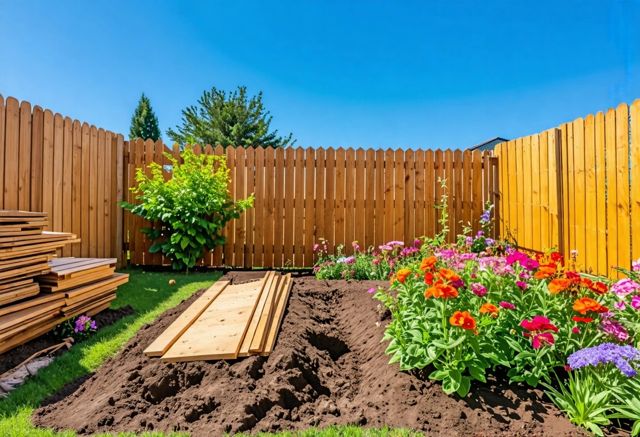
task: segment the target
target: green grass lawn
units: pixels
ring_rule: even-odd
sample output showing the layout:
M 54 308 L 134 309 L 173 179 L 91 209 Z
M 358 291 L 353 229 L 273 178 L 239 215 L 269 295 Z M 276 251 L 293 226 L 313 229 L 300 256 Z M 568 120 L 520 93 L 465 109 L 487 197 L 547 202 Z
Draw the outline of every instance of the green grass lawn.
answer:
M 95 370 L 108 358 L 116 354 L 143 325 L 151 322 L 166 310 L 175 306 L 201 288 L 208 286 L 220 277 L 220 272 L 182 274 L 171 272 L 147 272 L 137 269 L 125 270 L 130 274 L 130 282 L 118 289 L 118 297 L 112 307 L 116 308 L 131 305 L 136 312 L 103 329 L 89 339 L 72 347 L 70 351 L 63 353 L 51 364 L 10 394 L 8 398 L 0 400 L 0 436 L 75 436 L 73 432 L 56 433 L 52 431 L 33 427 L 30 420 L 33 411 L 47 397 L 51 395 L 68 383 Z M 405 437 L 419 434 L 404 430 L 368 430 L 353 426 L 333 427 L 321 430 L 311 429 L 301 432 L 285 432 L 274 435 L 282 437 L 334 437 L 338 436 L 359 437 Z M 162 433 L 145 433 L 144 436 L 162 436 Z M 174 279 L 177 285 L 171 286 L 167 285 L 170 279 Z M 258 434 L 264 436 L 275 434 Z M 126 436 L 135 434 L 120 434 Z

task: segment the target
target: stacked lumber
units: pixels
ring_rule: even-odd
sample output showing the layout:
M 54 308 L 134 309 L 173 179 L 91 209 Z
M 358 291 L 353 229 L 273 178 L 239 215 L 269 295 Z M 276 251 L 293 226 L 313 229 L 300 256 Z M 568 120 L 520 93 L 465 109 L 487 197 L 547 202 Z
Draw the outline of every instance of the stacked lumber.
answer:
M 79 242 L 75 235 L 70 233 L 50 232 L 43 231 L 48 222 L 46 213 L 8 210 L 0 210 L 0 307 L 28 298 L 36 296 L 39 292 L 38 284 L 33 280 L 37 276 L 48 273 L 50 268 L 48 262 L 56 255 L 56 251 L 67 244 Z
M 115 273 L 115 259 L 55 258 L 45 262 L 45 268 L 35 279 L 36 294 L 31 297 L 0 307 L 0 354 L 46 333 L 65 321 L 82 314 L 92 316 L 107 308 L 116 297 L 116 288 L 128 281 L 128 275 Z
M 273 350 L 282 321 L 292 284 L 291 274 L 283 275 L 270 271 L 261 280 L 242 284 L 232 285 L 227 281 L 218 281 L 207 290 L 190 306 L 150 345 L 145 349 L 144 354 L 153 357 L 160 357 L 164 361 L 173 362 L 203 360 L 234 359 L 251 355 L 269 355 Z

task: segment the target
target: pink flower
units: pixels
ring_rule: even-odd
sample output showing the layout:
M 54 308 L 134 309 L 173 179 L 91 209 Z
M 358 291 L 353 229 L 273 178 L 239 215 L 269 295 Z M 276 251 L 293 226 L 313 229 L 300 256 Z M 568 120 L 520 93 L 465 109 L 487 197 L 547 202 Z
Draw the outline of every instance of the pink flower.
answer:
M 625 296 L 634 292 L 640 290 L 640 284 L 636 283 L 636 282 L 629 278 L 625 278 L 620 280 L 611 286 L 611 291 L 619 296 Z
M 499 304 L 502 308 L 506 309 L 513 310 L 516 308 L 514 304 L 510 302 L 505 301 L 501 301 Z
M 543 346 L 547 344 L 549 345 L 553 345 L 555 341 L 553 334 L 549 332 L 542 332 L 544 333 L 535 334 L 532 338 L 532 346 L 534 349 L 538 349 Z
M 521 290 L 524 290 L 528 287 L 526 282 L 522 281 L 517 281 L 516 284 Z
M 628 331 L 624 327 L 624 326 L 617 321 L 611 318 L 607 318 L 602 320 L 600 326 L 603 332 L 604 332 L 621 342 L 625 342 L 629 337 Z
M 352 242 L 352 246 L 355 252 L 358 252 L 360 250 L 360 246 L 357 241 L 353 241 L 355 242 Z
M 640 257 L 638 260 L 632 261 L 632 270 L 636 272 L 640 272 Z
M 635 295 L 631 300 L 631 305 L 634 309 L 639 310 L 640 310 L 640 295 Z
M 485 286 L 480 283 L 472 283 L 470 287 L 472 292 L 476 295 L 480 297 L 482 297 L 486 295 L 487 294 L 487 290 Z
M 576 326 L 577 327 L 574 327 L 572 328 L 572 332 L 575 334 L 579 334 L 580 332 L 580 328 Z
M 369 288 L 367 291 L 369 294 L 372 294 L 376 292 L 376 288 L 374 287 Z
M 627 307 L 626 306 L 625 302 L 621 300 L 622 301 L 616 301 L 618 302 L 614 303 L 614 307 L 618 310 L 623 310 Z

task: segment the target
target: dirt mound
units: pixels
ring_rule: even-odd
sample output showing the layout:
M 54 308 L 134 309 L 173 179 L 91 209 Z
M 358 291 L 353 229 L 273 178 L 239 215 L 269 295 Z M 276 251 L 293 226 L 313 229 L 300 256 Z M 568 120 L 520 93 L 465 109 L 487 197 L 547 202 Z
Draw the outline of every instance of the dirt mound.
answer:
M 548 404 L 542 401 L 540 392 L 523 389 L 514 390 L 495 384 L 473 388 L 468 400 L 458 400 L 443 394 L 440 387 L 415 375 L 398 372 L 397 367 L 387 365 L 377 304 L 365 290 L 379 283 L 372 282 L 318 281 L 312 278 L 297 278 L 295 282 L 281 332 L 273 354 L 267 358 L 251 357 L 235 361 L 203 362 L 168 364 L 144 356 L 142 350 L 177 317 L 194 298 L 167 312 L 154 325 L 144 327 L 117 356 L 110 360 L 74 391 L 68 389 L 65 397 L 36 411 L 32 420 L 39 426 L 61 429 L 71 428 L 83 433 L 156 430 L 167 431 L 187 431 L 194 435 L 219 435 L 225 432 L 283 430 L 351 423 L 375 427 L 407 427 L 431 433 L 479 435 L 507 434 L 512 435 L 571 435 L 582 434 Z

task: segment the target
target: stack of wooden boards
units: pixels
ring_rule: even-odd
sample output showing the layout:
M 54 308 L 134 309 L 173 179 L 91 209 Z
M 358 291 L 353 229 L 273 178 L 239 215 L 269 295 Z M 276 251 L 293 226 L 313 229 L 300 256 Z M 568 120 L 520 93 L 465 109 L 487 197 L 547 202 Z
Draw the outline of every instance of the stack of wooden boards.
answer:
M 272 352 L 284 314 L 292 284 L 291 274 L 283 275 L 270 271 L 261 280 L 247 283 L 231 285 L 228 281 L 218 281 L 207 290 L 172 323 L 143 353 L 148 356 L 157 357 L 169 362 L 226 359 L 232 359 L 252 355 L 267 355 Z
M 82 314 L 92 316 L 107 308 L 116 295 L 116 288 L 128 281 L 128 275 L 115 273 L 116 259 L 55 258 L 46 263 L 46 269 L 36 277 L 36 294 L 32 297 L 24 298 L 7 306 L 0 306 L 0 353 L 3 353 L 19 345 L 46 333 L 64 321 Z
M 39 291 L 38 284 L 34 281 L 34 277 L 50 272 L 48 262 L 56 255 L 56 251 L 67 244 L 79 242 L 75 235 L 70 233 L 44 232 L 43 230 L 48 224 L 47 213 L 7 210 L 0 210 L 0 307 L 17 301 L 37 295 Z

